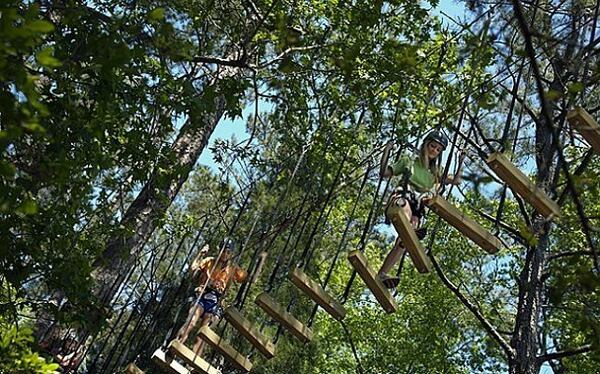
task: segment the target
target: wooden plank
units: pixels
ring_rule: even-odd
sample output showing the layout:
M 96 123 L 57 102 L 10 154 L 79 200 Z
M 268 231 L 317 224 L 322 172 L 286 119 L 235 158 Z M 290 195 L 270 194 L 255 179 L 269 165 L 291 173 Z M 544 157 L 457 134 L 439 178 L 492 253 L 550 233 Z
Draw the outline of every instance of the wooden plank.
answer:
M 242 315 L 237 308 L 231 306 L 226 309 L 224 313 L 224 318 L 264 356 L 268 359 L 273 358 L 275 354 L 275 345 L 257 329 L 253 326 L 251 322 Z
M 256 298 L 255 303 L 265 311 L 270 316 L 278 322 L 294 336 L 302 342 L 307 343 L 311 341 L 313 336 L 313 332 L 289 313 L 280 305 L 275 302 L 269 294 L 263 293 Z
M 567 113 L 567 119 L 573 129 L 579 132 L 583 138 L 587 141 L 595 152 L 595 153 L 600 154 L 600 126 L 596 120 L 584 109 L 580 107 L 578 107 Z
M 431 269 L 431 263 L 425 252 L 425 251 L 412 226 L 406 216 L 401 207 L 394 204 L 388 208 L 386 213 L 396 230 L 404 247 L 408 250 L 412 261 L 415 266 L 420 273 L 428 273 Z
M 212 330 L 211 330 L 209 326 L 203 326 L 199 331 L 198 335 L 206 342 L 232 363 L 236 368 L 242 371 L 249 372 L 252 368 L 252 363 L 247 357 L 239 352 L 235 349 Z
M 501 245 L 500 240 L 468 216 L 459 210 L 439 195 L 437 195 L 427 202 L 428 206 L 443 219 L 462 233 L 489 253 L 494 254 L 500 249 Z
M 366 284 L 380 304 L 387 313 L 394 313 L 398 308 L 394 298 L 378 277 L 377 273 L 369 266 L 366 258 L 360 250 L 356 250 L 348 253 L 348 259 L 356 271 Z
M 523 173 L 504 156 L 500 153 L 493 153 L 487 158 L 486 162 L 502 180 L 510 186 L 512 190 L 528 202 L 541 214 L 547 218 L 552 218 L 560 216 L 560 209 L 557 203 L 552 200 Z
M 314 301 L 337 320 L 341 320 L 345 318 L 346 312 L 345 308 L 333 298 L 330 294 L 325 291 L 321 285 L 313 280 L 298 268 L 292 269 L 289 274 L 289 278 L 293 284 L 310 297 Z
M 193 368 L 197 372 L 205 374 L 220 374 L 220 371 L 214 367 L 193 351 L 177 340 L 172 340 L 168 347 L 170 353 L 180 358 Z
M 184 366 L 175 360 L 160 348 L 153 353 L 152 357 L 152 361 L 165 371 L 169 373 L 176 374 L 191 374 L 189 370 L 184 367 Z
M 134 363 L 129 363 L 126 368 L 125 370 L 127 374 L 145 374 L 145 372 L 138 368 L 136 364 Z

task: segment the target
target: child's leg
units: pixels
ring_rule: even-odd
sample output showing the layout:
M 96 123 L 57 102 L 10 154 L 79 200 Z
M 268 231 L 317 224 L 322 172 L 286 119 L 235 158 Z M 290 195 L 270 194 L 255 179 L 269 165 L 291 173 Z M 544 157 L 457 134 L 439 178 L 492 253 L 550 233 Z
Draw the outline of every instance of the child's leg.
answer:
M 200 318 L 203 314 L 204 310 L 202 306 L 196 303 L 190 307 L 188 317 L 185 323 L 180 329 L 177 334 L 177 338 L 183 345 L 187 341 L 189 334 L 195 326 Z
M 202 339 L 200 337 L 196 337 L 196 340 L 193 349 L 197 356 L 201 356 L 204 347 Z M 210 324 L 214 318 L 214 314 L 208 313 L 207 313 L 203 316 L 200 327 L 206 326 Z

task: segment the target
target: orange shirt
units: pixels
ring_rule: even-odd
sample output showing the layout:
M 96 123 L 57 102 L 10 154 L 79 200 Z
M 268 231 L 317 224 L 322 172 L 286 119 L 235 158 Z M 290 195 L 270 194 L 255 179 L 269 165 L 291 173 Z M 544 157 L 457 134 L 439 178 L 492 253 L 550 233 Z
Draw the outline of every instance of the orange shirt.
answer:
M 241 283 L 246 279 L 247 275 L 246 271 L 235 265 L 228 265 L 223 268 L 216 261 L 214 257 L 209 257 L 202 260 L 198 269 L 208 276 L 209 280 L 208 284 L 220 292 L 223 293 L 230 281 Z

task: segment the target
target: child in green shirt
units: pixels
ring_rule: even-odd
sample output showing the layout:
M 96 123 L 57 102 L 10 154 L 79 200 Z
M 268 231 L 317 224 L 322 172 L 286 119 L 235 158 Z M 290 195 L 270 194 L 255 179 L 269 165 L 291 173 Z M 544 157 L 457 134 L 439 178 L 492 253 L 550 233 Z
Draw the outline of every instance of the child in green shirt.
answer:
M 391 147 L 391 143 L 386 146 L 382 159 L 380 173 L 381 177 L 399 177 L 402 184 L 391 194 L 386 210 L 393 204 L 399 205 L 415 229 L 418 237 L 422 239 L 425 235 L 425 228 L 419 228 L 424 212 L 423 202 L 428 194 L 435 192 L 435 186 L 440 184 L 440 156 L 448 144 L 448 139 L 441 131 L 435 130 L 427 134 L 422 143 L 418 157 L 412 159 L 407 155 L 402 156 L 396 163 L 388 166 L 387 161 Z M 395 244 L 385 259 L 379 273 L 379 277 L 387 288 L 395 288 L 400 279 L 387 274 L 400 259 L 405 250 L 398 237 Z M 443 182 L 447 184 L 459 184 L 461 180 L 459 171 L 456 178 L 449 176 Z

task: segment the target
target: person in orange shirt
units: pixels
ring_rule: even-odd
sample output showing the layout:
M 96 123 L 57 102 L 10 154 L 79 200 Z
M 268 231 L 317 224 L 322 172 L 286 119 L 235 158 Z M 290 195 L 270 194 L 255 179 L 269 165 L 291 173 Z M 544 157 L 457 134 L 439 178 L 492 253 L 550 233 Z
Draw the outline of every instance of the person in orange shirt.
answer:
M 179 331 L 176 339 L 185 344 L 190 333 L 200 320 L 200 327 L 208 325 L 214 320 L 218 320 L 221 316 L 223 311 L 223 300 L 229 287 L 232 282 L 240 283 L 245 281 L 247 277 L 247 272 L 236 265 L 232 261 L 235 249 L 235 245 L 231 239 L 225 239 L 221 246 L 222 250 L 220 256 L 216 258 L 210 257 L 200 258 L 205 256 L 208 251 L 207 245 L 203 248 L 192 264 L 191 268 L 193 275 L 199 274 L 199 285 L 195 290 L 199 295 L 196 301 L 191 307 L 186 322 Z M 193 349 L 200 356 L 202 348 L 202 340 L 197 338 Z

